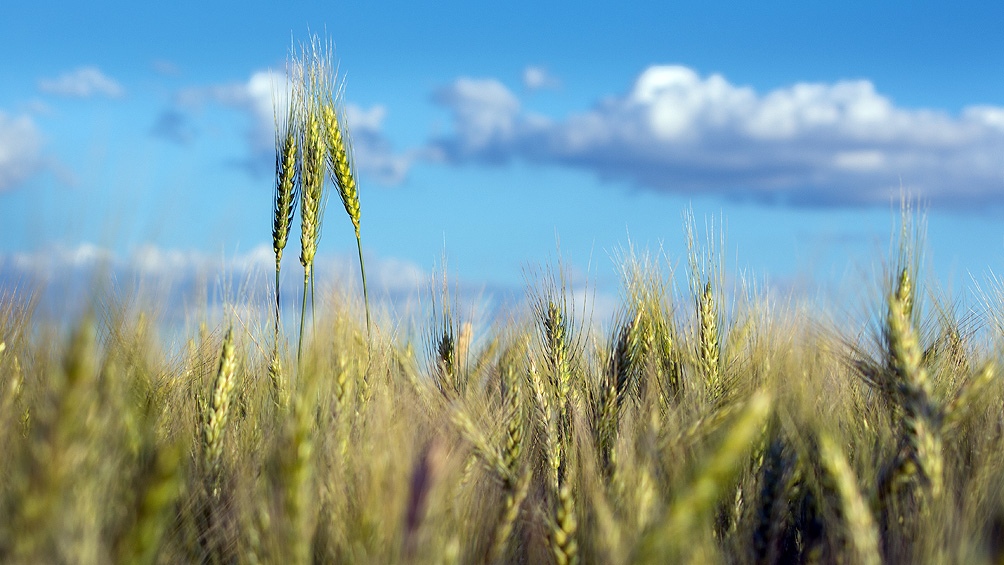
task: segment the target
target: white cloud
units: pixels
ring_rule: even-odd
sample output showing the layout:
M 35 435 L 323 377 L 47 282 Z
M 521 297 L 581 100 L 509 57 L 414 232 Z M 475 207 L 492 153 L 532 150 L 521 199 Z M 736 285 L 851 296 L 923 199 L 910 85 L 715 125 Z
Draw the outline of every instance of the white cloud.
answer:
M 124 95 L 124 89 L 119 83 L 107 76 L 94 66 L 84 66 L 63 74 L 54 79 L 43 79 L 39 81 L 39 89 L 44 92 L 64 96 L 85 98 L 97 95 L 103 95 L 115 98 Z
M 387 114 L 386 108 L 381 105 L 374 105 L 368 109 L 352 104 L 345 104 L 345 119 L 351 135 L 353 157 L 354 163 L 358 170 L 367 172 L 384 184 L 398 184 L 405 179 L 411 166 L 419 154 L 415 151 L 396 153 L 383 132 L 383 121 Z
M 12 189 L 21 183 L 33 174 L 44 168 L 42 153 L 42 137 L 37 127 L 31 118 L 25 115 L 14 117 L 8 115 L 0 110 L 0 191 Z
M 561 84 L 560 80 L 550 74 L 548 70 L 539 66 L 529 66 L 524 69 L 523 76 L 523 84 L 525 88 L 529 90 L 554 89 L 559 88 Z
M 825 83 L 799 83 L 762 94 L 749 87 L 734 85 L 717 73 L 705 77 L 684 66 L 654 66 L 646 69 L 624 95 L 603 98 L 594 108 L 557 120 L 524 111 L 518 98 L 497 80 L 461 78 L 439 91 L 433 100 L 452 111 L 455 132 L 432 143 L 435 153 L 447 161 L 504 162 L 512 157 L 591 170 L 602 178 L 627 181 L 649 189 L 689 194 L 716 193 L 730 196 L 815 205 L 887 203 L 904 189 L 936 204 L 953 205 L 1004 202 L 1004 107 L 972 106 L 955 116 L 937 110 L 899 108 L 865 79 Z
M 276 111 L 284 112 L 291 94 L 291 84 L 284 74 L 269 70 L 254 72 L 246 82 L 183 89 L 176 97 L 176 108 L 164 110 L 154 127 L 154 134 L 178 142 L 188 142 L 194 132 L 183 110 L 194 110 L 210 102 L 234 108 L 247 114 L 251 123 L 248 140 L 252 155 L 249 160 L 253 168 L 274 166 L 274 150 Z M 383 132 L 383 123 L 388 111 L 381 104 L 365 108 L 349 103 L 344 107 L 345 117 L 351 133 L 354 164 L 360 172 L 366 173 L 386 184 L 400 183 L 419 154 L 415 152 L 396 153 Z
M 523 127 L 521 106 L 518 99 L 499 81 L 492 79 L 482 79 L 460 78 L 452 84 L 437 91 L 432 97 L 435 102 L 449 108 L 453 113 L 457 136 L 452 139 L 442 141 L 438 148 L 453 157 L 477 156 L 490 158 L 493 152 L 499 150 L 508 154 L 517 141 L 527 133 Z
M 175 97 L 176 108 L 168 109 L 162 114 L 162 118 L 170 113 L 179 115 L 200 109 L 208 103 L 214 103 L 237 109 L 248 114 L 251 121 L 251 128 L 248 135 L 248 141 L 254 154 L 269 153 L 274 149 L 275 119 L 273 108 L 284 108 L 287 104 L 290 89 L 289 82 L 284 74 L 269 70 L 254 72 L 246 82 L 222 84 L 205 87 L 191 87 L 180 90 Z

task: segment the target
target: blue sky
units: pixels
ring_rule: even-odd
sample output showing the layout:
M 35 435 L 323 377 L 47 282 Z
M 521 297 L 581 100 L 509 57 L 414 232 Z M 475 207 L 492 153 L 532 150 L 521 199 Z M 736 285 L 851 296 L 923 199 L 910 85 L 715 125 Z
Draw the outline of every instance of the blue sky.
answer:
M 387 289 L 414 287 L 447 256 L 451 273 L 474 286 L 519 288 L 525 267 L 562 256 L 575 270 L 588 271 L 600 293 L 617 294 L 616 255 L 627 246 L 666 251 L 673 264 L 685 265 L 682 214 L 691 205 L 698 219 L 725 220 L 727 268 L 782 287 L 836 285 L 882 267 L 901 186 L 929 203 L 928 261 L 946 285 L 965 286 L 1004 265 L 1004 40 L 996 24 L 1004 20 L 1001 3 L 868 2 L 818 3 L 635 3 L 626 7 L 594 2 L 288 2 L 182 3 L 95 2 L 77 6 L 61 2 L 11 3 L 0 26 L 0 261 L 9 270 L 49 269 L 103 255 L 169 272 L 225 256 L 268 267 L 272 181 L 270 81 L 281 74 L 290 46 L 316 33 L 331 39 L 343 75 L 361 185 L 364 247 L 380 285 Z M 354 239 L 340 208 L 330 206 L 320 252 L 337 268 L 353 273 Z M 296 252 L 287 251 L 287 271 L 297 271 Z

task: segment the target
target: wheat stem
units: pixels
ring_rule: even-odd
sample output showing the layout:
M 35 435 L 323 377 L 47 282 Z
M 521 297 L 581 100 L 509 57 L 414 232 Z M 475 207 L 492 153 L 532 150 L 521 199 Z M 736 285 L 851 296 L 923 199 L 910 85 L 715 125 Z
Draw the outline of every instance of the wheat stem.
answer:
M 310 271 L 309 267 L 305 267 L 304 281 L 301 314 L 297 358 L 298 364 L 302 362 L 302 353 L 305 322 L 305 313 L 307 298 L 307 293 L 310 276 Z
M 357 228 L 356 235 L 357 245 L 360 267 L 364 298 L 364 303 L 368 337 L 371 337 L 371 319 L 368 296 L 368 289 L 364 264 L 363 254 L 361 244 L 361 240 L 359 235 L 359 231 Z

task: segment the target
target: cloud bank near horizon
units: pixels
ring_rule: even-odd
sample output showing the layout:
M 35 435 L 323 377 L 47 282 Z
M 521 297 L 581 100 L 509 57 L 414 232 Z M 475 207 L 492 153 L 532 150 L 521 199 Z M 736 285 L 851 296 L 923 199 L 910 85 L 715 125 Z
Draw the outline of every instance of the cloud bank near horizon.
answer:
M 810 206 L 887 204 L 905 192 L 938 206 L 959 207 L 1004 203 L 1004 106 L 968 106 L 955 116 L 939 110 L 899 108 L 865 79 L 827 83 L 799 83 L 760 94 L 750 87 L 734 85 L 720 74 L 703 76 L 683 65 L 647 67 L 625 94 L 603 98 L 590 109 L 558 119 L 529 111 L 509 88 L 496 79 L 460 78 L 436 91 L 432 100 L 452 114 L 453 132 L 430 142 L 433 156 L 446 163 L 502 164 L 517 160 L 589 171 L 606 180 L 627 182 L 642 189 L 686 195 L 708 194 L 763 202 Z
M 124 254 L 85 241 L 74 245 L 54 245 L 33 251 L 0 253 L 0 297 L 5 291 L 38 293 L 48 314 L 70 320 L 78 316 L 104 291 L 116 290 L 116 296 L 153 300 L 169 319 L 180 320 L 202 306 L 236 306 L 252 304 L 271 312 L 274 288 L 274 256 L 271 245 L 261 244 L 247 251 L 224 256 L 191 249 L 166 248 L 151 244 L 141 245 Z M 367 278 L 375 308 L 389 308 L 398 314 L 420 316 L 414 320 L 420 324 L 428 320 L 444 289 L 441 270 L 434 266 L 431 271 L 405 258 L 366 254 Z M 497 316 L 510 317 L 526 304 L 528 288 L 479 280 L 458 279 L 450 272 L 447 287 L 456 314 L 466 321 L 487 324 Z M 578 318 L 598 325 L 613 320 L 621 305 L 615 289 L 599 289 L 587 277 L 573 276 L 567 291 Z M 316 258 L 315 273 L 321 293 L 344 291 L 361 300 L 358 264 L 355 254 L 322 254 Z M 287 253 L 282 274 L 281 287 L 283 310 L 298 315 L 302 289 L 302 271 L 294 255 Z
M 73 245 L 54 245 L 33 251 L 0 253 L 0 296 L 5 292 L 37 293 L 47 314 L 69 321 L 78 316 L 105 291 L 114 290 L 116 296 L 152 300 L 169 319 L 180 320 L 201 307 L 243 306 L 254 305 L 271 313 L 274 288 L 275 259 L 271 245 L 262 244 L 244 252 L 237 252 L 227 256 L 190 249 L 166 248 L 151 244 L 141 245 L 122 255 L 100 245 L 85 242 Z M 416 321 L 425 320 L 435 303 L 430 296 L 441 291 L 441 277 L 406 259 L 366 254 L 367 277 L 372 304 L 377 309 L 388 308 L 398 314 L 419 315 Z M 521 289 L 483 281 L 458 280 L 450 277 L 449 291 L 459 314 L 485 321 L 515 308 L 522 294 Z M 355 254 L 321 254 L 315 258 L 314 270 L 321 295 L 348 293 L 354 299 L 361 299 L 358 263 Z M 294 254 L 287 253 L 281 280 L 282 308 L 290 314 L 298 314 L 302 289 L 302 272 Z M 594 298 L 604 314 L 613 309 L 614 297 L 601 294 Z M 577 286 L 572 289 L 581 300 L 589 290 Z
M 105 247 L 86 242 L 70 246 L 55 245 L 31 252 L 0 253 L 0 280 L 44 282 L 76 273 L 80 274 L 106 270 L 110 275 L 169 285 L 189 285 L 202 280 L 213 280 L 218 277 L 231 278 L 236 282 L 245 284 L 257 281 L 267 285 L 274 280 L 275 258 L 271 244 L 261 244 L 245 252 L 237 252 L 231 255 L 213 254 L 198 250 L 165 248 L 150 244 L 139 245 L 126 254 L 118 254 Z M 372 290 L 385 294 L 404 294 L 416 292 L 428 282 L 429 274 L 417 264 L 397 258 L 373 256 L 367 258 L 367 273 Z M 353 253 L 342 255 L 320 254 L 316 259 L 315 270 L 318 279 L 350 288 L 358 284 L 358 261 Z M 294 288 L 303 280 L 294 254 L 287 253 L 283 275 Z

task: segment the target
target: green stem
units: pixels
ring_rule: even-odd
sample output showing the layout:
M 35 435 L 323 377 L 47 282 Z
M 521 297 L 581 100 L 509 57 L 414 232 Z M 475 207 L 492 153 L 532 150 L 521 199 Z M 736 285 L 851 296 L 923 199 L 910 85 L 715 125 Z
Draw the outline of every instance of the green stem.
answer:
M 312 330 L 316 335 L 316 322 L 315 299 L 315 294 L 314 290 L 315 288 L 314 273 L 315 272 L 311 271 L 310 280 L 310 294 L 311 306 L 312 326 Z
M 303 296 L 301 310 L 301 318 L 297 357 L 298 365 L 301 361 L 302 357 L 302 349 L 305 321 L 305 315 L 307 300 L 307 290 L 311 271 L 310 267 L 305 267 L 304 286 Z
M 357 245 L 360 267 L 364 298 L 364 303 L 366 315 L 367 331 L 368 340 L 371 340 L 371 321 L 367 287 L 363 256 L 361 245 L 361 240 L 358 228 L 356 231 Z
M 275 307 L 275 342 L 277 347 L 280 329 L 280 286 L 279 288 L 280 280 L 280 258 L 277 256 L 276 267 L 276 271 L 275 300 L 276 298 Z

